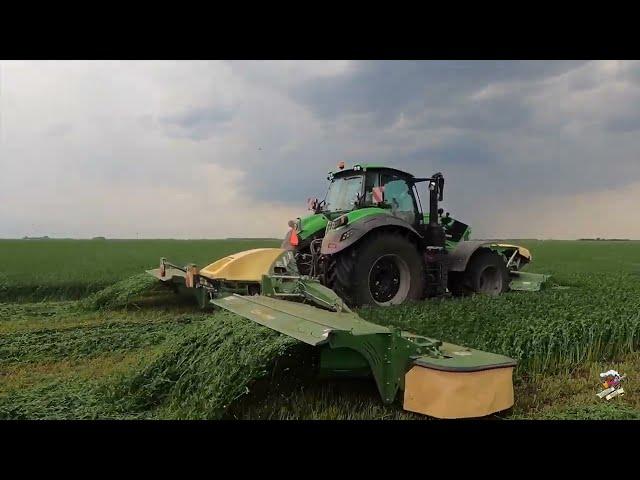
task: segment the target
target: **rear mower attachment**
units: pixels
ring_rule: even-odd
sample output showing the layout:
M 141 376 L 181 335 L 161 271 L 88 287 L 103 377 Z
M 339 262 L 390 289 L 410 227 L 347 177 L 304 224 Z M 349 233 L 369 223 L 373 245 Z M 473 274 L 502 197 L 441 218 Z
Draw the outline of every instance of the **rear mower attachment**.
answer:
M 200 270 L 192 265 L 182 268 L 162 260 L 160 268 L 147 272 L 174 288 L 194 293 L 202 306 L 210 305 L 224 309 L 320 349 L 320 373 L 324 376 L 373 376 L 383 402 L 388 405 L 395 401 L 399 390 L 403 391 L 403 406 L 405 410 L 442 418 L 481 417 L 510 408 L 514 401 L 512 375 L 516 362 L 508 357 L 456 345 L 365 321 L 349 308 L 338 295 L 315 279 L 298 274 L 292 252 L 275 249 L 256 249 L 226 257 Z
M 314 280 L 298 278 L 294 289 L 283 298 L 291 299 L 295 297 L 314 304 L 295 302 L 277 297 L 282 294 L 275 288 L 267 295 L 246 296 L 234 294 L 210 300 L 212 304 L 320 349 L 320 373 L 326 376 L 357 376 L 369 374 L 373 376 L 383 402 L 388 405 L 395 400 L 398 390 L 404 390 L 404 409 L 440 418 L 480 417 L 510 408 L 513 404 L 512 372 L 517 362 L 507 357 L 451 344 L 403 331 L 374 324 L 366 321 L 348 309 L 334 293 Z M 264 275 L 263 284 L 270 284 L 274 279 Z M 314 292 L 313 297 L 322 298 L 318 303 L 308 294 Z

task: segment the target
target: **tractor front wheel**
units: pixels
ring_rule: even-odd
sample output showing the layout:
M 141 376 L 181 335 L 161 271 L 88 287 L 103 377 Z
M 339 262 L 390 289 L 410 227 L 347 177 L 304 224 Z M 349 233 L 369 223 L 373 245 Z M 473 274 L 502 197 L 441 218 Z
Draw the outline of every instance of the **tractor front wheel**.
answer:
M 388 232 L 372 234 L 348 250 L 337 255 L 332 289 L 350 306 L 367 305 L 387 306 L 400 304 L 408 300 L 418 300 L 422 298 L 424 281 L 423 262 L 415 245 L 400 234 Z

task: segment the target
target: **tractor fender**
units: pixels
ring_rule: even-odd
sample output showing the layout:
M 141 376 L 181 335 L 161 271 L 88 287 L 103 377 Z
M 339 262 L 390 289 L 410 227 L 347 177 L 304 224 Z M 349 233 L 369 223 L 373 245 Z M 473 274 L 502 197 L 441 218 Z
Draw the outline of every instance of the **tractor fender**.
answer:
M 490 248 L 499 244 L 495 241 L 471 240 L 466 241 L 462 241 L 457 245 L 456 249 L 447 256 L 448 268 L 449 271 L 457 272 L 461 272 L 465 271 L 469 261 L 475 252 L 482 248 Z
M 321 248 L 321 254 L 325 255 L 329 255 L 337 253 L 353 245 L 370 232 L 381 227 L 398 227 L 414 234 L 419 238 L 423 238 L 411 225 L 401 219 L 388 214 L 381 213 L 368 216 L 334 230 L 327 231 L 324 236 Z M 343 240 L 340 239 L 346 232 L 351 232 L 348 237 Z

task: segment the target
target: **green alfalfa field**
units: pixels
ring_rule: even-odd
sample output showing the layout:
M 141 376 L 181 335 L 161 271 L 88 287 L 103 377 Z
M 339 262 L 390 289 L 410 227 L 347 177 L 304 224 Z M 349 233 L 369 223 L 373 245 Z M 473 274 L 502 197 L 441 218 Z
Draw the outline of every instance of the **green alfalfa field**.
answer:
M 229 313 L 204 313 L 190 302 L 165 291 L 142 271 L 156 266 L 161 255 L 179 263 L 206 264 L 227 254 L 251 248 L 280 245 L 277 240 L 0 240 L 0 418 L 5 419 L 164 419 L 428 419 L 402 410 L 400 396 L 393 406 L 382 405 L 372 380 L 328 381 L 313 377 L 314 352 L 299 342 Z M 428 301 L 384 309 L 360 309 L 358 313 L 370 321 L 395 326 L 440 339 L 511 356 L 520 362 L 514 377 L 516 403 L 511 410 L 495 415 L 491 419 L 640 419 L 640 241 L 551 241 L 517 240 L 532 250 L 534 260 L 527 270 L 553 274 L 551 284 L 540 293 L 512 292 L 497 298 L 479 297 Z M 625 395 L 608 402 L 598 399 L 598 373 L 612 368 L 627 374 Z

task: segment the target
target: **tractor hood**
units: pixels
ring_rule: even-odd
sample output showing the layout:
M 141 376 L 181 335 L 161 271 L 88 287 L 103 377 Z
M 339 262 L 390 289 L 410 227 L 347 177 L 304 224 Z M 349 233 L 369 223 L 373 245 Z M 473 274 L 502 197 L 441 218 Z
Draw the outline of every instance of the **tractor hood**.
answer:
M 366 217 L 377 214 L 384 214 L 391 215 L 391 210 L 378 207 L 367 207 L 363 208 L 357 209 L 346 214 L 350 223 L 360 219 Z
M 389 210 L 376 207 L 365 207 L 346 212 L 325 212 L 297 218 L 294 223 L 296 233 L 300 241 L 311 239 L 319 233 L 324 233 L 328 224 L 343 216 L 347 217 L 349 223 L 353 223 L 359 220 L 369 216 L 382 214 L 387 215 L 392 215 Z M 292 230 L 291 229 L 287 232 L 280 248 L 291 250 L 295 248 L 290 242 Z
M 335 214 L 329 219 L 335 222 L 330 222 L 329 230 L 334 230 L 341 221 L 337 219 L 341 219 L 346 216 L 347 224 L 352 224 L 361 219 L 375 215 L 392 215 L 390 210 L 378 207 L 363 207 L 347 212 Z
M 297 218 L 297 230 L 299 237 L 303 240 L 325 229 L 329 219 L 324 213 L 319 213 Z
M 329 214 L 321 213 L 313 214 L 303 217 L 299 217 L 292 221 L 299 241 L 304 241 L 312 238 L 317 234 L 324 231 L 328 222 L 330 221 Z M 291 244 L 292 227 L 286 232 L 286 234 L 280 247 L 287 250 L 293 250 L 296 246 Z

